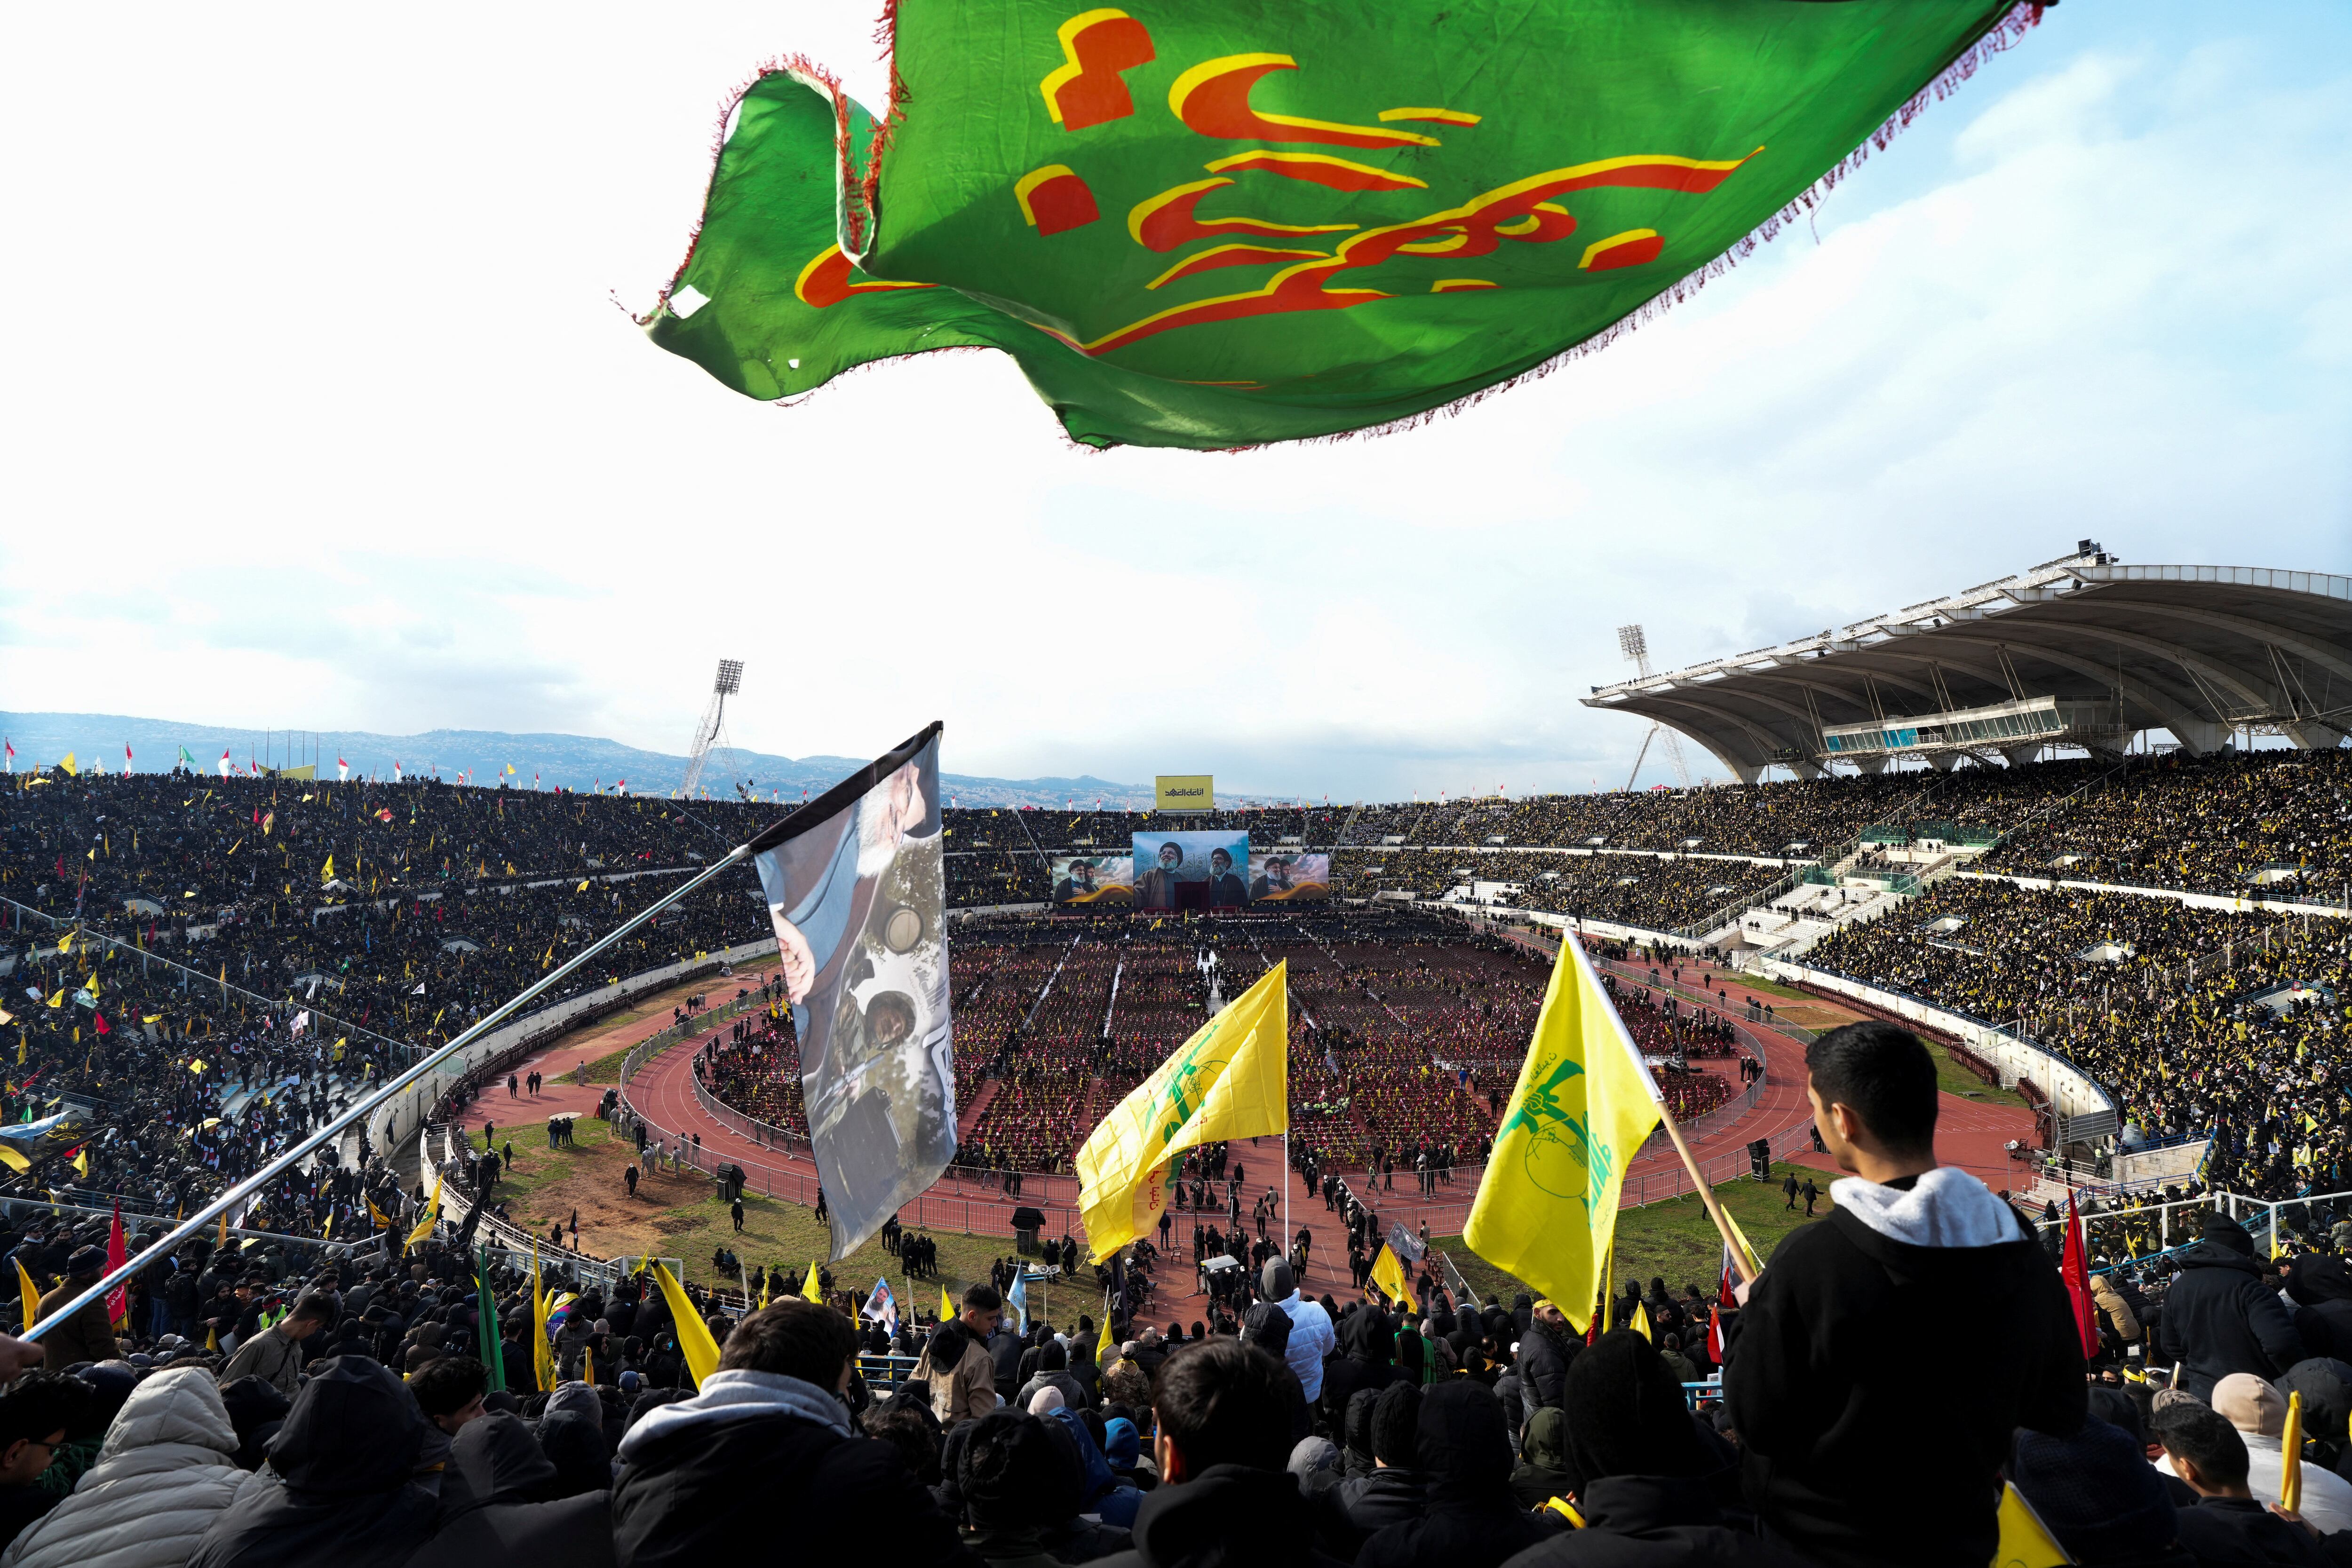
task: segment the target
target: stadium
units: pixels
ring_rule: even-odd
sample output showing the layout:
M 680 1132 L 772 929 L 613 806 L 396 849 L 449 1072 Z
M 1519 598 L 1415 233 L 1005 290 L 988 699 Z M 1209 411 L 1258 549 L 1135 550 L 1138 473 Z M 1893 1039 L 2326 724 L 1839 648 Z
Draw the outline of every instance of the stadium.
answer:
M 1666 498 L 1642 512 L 1588 450 L 1507 472 L 1443 461 L 1439 416 L 1616 342 L 1814 212 L 1892 137 L 2040 26 L 2035 4 L 1528 7 L 1499 48 L 1483 15 L 890 6 L 885 67 L 848 84 L 799 54 L 771 62 L 726 101 L 684 259 L 632 321 L 695 396 L 791 420 L 847 371 L 934 377 L 706 493 L 650 428 L 661 487 L 600 515 L 545 448 L 475 471 L 421 442 L 413 459 L 450 494 L 577 521 L 576 559 L 491 565 L 471 540 L 321 513 L 284 535 L 351 580 L 260 631 L 220 624 L 211 578 L 158 551 L 161 627 L 131 665 L 170 693 L 183 657 L 226 695 L 433 726 L 270 736 L 68 711 L 115 690 L 80 588 L 46 574 L 0 682 L 42 706 L 0 716 L 0 1568 L 583 1567 L 881 1552 L 921 1568 L 2043 1568 L 2344 1562 L 2352 1553 L 2352 580 L 2207 519 L 2208 557 L 2127 560 L 2097 539 L 1891 611 L 1853 584 L 1910 583 L 1889 599 L 2032 558 L 1875 515 L 1861 554 L 1812 506 L 1798 462 L 1868 466 L 1886 409 L 1802 413 L 1805 310 L 1865 319 L 1857 280 L 1758 332 L 1736 298 L 1691 336 L 1771 338 L 1793 366 L 1768 419 L 1696 419 L 1674 462 L 1737 457 L 1737 496 L 1702 525 L 1625 431 L 1738 381 L 1674 339 L 1577 414 L 1579 435 Z M 1033 532 L 994 498 L 997 410 L 943 421 L 922 396 L 955 376 L 908 361 L 968 350 L 1112 480 L 1057 479 Z M 1306 455 L 1419 516 L 1395 535 L 1238 455 L 1234 486 L 1165 479 L 1261 446 L 1377 435 L 1426 444 L 1438 482 L 1388 456 Z M 683 758 L 605 738 L 679 643 L 730 652 L 706 691 Z M 858 755 L 772 758 L 735 746 L 746 670 L 790 669 L 772 706 Z M 1410 788 L 1491 758 L 1591 787 Z M 514 611 L 511 668 L 454 651 L 450 627 Z M 1402 781 L 1348 800 L 1252 786 L 1359 767 Z M 335 677 L 237 691 L 229 672 L 285 671 L 289 648 Z M 1630 674 L 1604 685 L 1568 661 L 1612 631 Z M 1916 394 L 1949 344 L 1924 344 L 1876 401 Z M 1465 498 L 1559 483 L 1532 521 Z M 2053 492 L 2063 542 L 2122 525 Z M 1243 536 L 1284 507 L 1306 519 L 1276 548 Z

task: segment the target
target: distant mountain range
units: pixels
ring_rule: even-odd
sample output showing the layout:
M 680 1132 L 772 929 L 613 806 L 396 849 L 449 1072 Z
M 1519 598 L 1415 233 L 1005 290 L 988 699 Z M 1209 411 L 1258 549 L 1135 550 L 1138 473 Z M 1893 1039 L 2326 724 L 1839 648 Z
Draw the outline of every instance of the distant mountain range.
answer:
M 354 777 L 389 778 L 396 762 L 410 777 L 425 772 L 451 781 L 466 771 L 476 784 L 492 785 L 512 766 L 512 787 L 609 788 L 625 779 L 632 794 L 667 795 L 683 781 L 687 758 L 636 749 L 608 739 L 566 735 L 441 729 L 404 737 L 361 732 L 271 733 L 116 715 L 0 712 L 0 728 L 15 749 L 17 770 L 54 764 L 71 752 L 80 768 L 120 772 L 127 742 L 136 771 L 167 771 L 185 747 L 200 771 L 212 774 L 225 747 L 240 771 L 252 760 L 267 767 L 318 763 L 321 779 L 333 779 L 339 757 L 349 762 Z M 796 801 L 803 789 L 813 797 L 871 759 L 821 756 L 794 758 L 735 748 L 714 751 L 701 781 L 713 796 L 730 796 L 735 784 L 751 780 L 760 797 Z M 1149 809 L 1153 789 L 1085 777 L 1009 779 L 944 773 L 941 786 L 961 806 L 1061 806 L 1067 800 L 1129 809 Z

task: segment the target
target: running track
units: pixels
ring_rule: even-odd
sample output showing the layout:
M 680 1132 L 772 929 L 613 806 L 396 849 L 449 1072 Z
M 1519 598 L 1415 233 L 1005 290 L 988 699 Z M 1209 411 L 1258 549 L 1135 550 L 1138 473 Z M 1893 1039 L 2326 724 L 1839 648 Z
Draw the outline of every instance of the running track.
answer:
M 627 1089 L 635 1110 L 664 1136 L 698 1138 L 709 1163 L 740 1163 L 752 1190 L 786 1201 L 814 1204 L 817 1173 L 807 1159 L 764 1147 L 744 1131 L 744 1120 L 709 1113 L 695 1095 L 690 1064 L 697 1051 L 726 1031 L 723 1026 L 670 1047 L 640 1071 Z M 900 1212 L 908 1228 L 1011 1238 L 1013 1207 L 1024 1203 L 1046 1211 L 1046 1236 L 1084 1233 L 1076 1215 L 1075 1176 L 1029 1177 L 1020 1199 L 1007 1199 L 996 1186 L 950 1175 Z M 1751 1023 L 1752 1035 L 1766 1048 L 1766 1079 L 1759 1102 L 1736 1122 L 1693 1144 L 1701 1167 L 1810 1122 L 1801 1046 L 1788 1035 Z M 1344 1225 L 1284 1162 L 1280 1139 L 1270 1136 L 1234 1145 L 1253 1196 L 1282 1169 L 1291 1232 L 1304 1226 L 1314 1235 L 1305 1288 L 1341 1299 L 1349 1295 Z M 2011 1186 L 2006 1142 L 2032 1135 L 2032 1117 L 2015 1103 L 1981 1103 L 1945 1094 L 1937 1141 L 1939 1159 L 1969 1168 L 1998 1190 Z M 1427 1200 L 1406 1186 L 1380 1194 L 1373 1206 L 1383 1228 L 1397 1219 L 1416 1229 L 1426 1218 L 1433 1235 L 1459 1232 L 1475 1186 L 1467 1172 Z M 467 1124 L 575 1112 L 593 1114 L 603 1087 L 550 1083 L 541 1095 L 509 1103 L 498 1084 L 467 1110 Z M 1148 1316 L 1194 1318 L 1206 1305 L 1192 1282 L 1189 1214 L 1179 1214 Z M 646 1020 L 555 1046 L 516 1071 L 557 1073 L 656 1031 L 659 1019 Z M 1669 1145 L 1644 1152 L 1629 1168 L 1629 1186 L 1644 1176 L 1666 1176 L 1679 1163 Z M 1832 1162 L 1804 1146 L 1790 1159 L 1829 1170 Z M 1360 1192 L 1365 1185 L 1360 1170 L 1342 1169 Z M 1223 1224 L 1223 1212 L 1208 1212 L 1198 1222 Z

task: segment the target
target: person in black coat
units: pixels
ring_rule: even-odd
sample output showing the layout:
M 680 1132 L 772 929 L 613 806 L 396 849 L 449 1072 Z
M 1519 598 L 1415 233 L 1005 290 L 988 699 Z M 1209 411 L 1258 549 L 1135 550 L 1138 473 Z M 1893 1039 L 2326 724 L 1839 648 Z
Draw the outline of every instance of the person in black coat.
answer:
M 310 1568 L 323 1563 L 340 1568 L 395 1568 L 425 1543 L 435 1529 L 442 1499 L 417 1472 L 429 1427 L 420 1406 L 397 1376 L 373 1359 L 343 1355 L 315 1364 L 268 1450 L 268 1467 L 283 1484 L 248 1484 L 214 1521 L 189 1559 L 189 1568 Z
M 1416 1465 L 1427 1490 L 1427 1512 L 1420 1519 L 1389 1525 L 1374 1532 L 1359 1551 L 1356 1568 L 1491 1568 L 1549 1536 L 1551 1528 L 1519 1507 L 1512 1493 L 1510 1445 L 1499 1405 L 1486 1389 L 1465 1379 L 1433 1385 L 1422 1398 L 1415 1446 Z
M 2197 1504 L 2176 1511 L 2179 1542 L 2202 1568 L 2232 1568 L 2238 1564 L 2306 1564 L 2310 1568 L 2323 1568 L 2334 1560 L 2305 1527 L 2272 1513 L 2252 1496 L 2247 1481 L 2251 1459 L 2242 1437 L 2226 1417 L 2199 1401 L 2178 1401 L 2158 1411 L 2152 1426 L 2177 1474 L 2199 1496 Z
M 1424 1513 L 1427 1500 L 1423 1480 L 1416 1469 L 1421 1390 L 1414 1384 L 1397 1383 L 1381 1391 L 1373 1406 L 1370 1437 L 1376 1468 L 1370 1476 L 1344 1479 L 1335 1495 L 1340 1511 L 1360 1539 L 1389 1525 L 1418 1519 Z
M 2305 1343 L 2277 1291 L 2275 1270 L 2256 1260 L 2254 1240 L 2241 1225 L 2217 1213 L 2207 1214 L 2200 1239 L 2175 1254 L 2179 1269 L 2167 1294 L 2157 1337 L 2156 1361 L 2180 1365 L 2174 1385 L 2201 1400 L 2210 1400 L 2214 1385 L 2227 1375 L 2244 1372 L 2272 1382 L 2305 1356 Z
M 549 1501 L 558 1475 L 526 1423 L 511 1413 L 496 1412 L 467 1424 L 453 1439 L 448 1465 L 464 1481 L 464 1497 L 453 1505 L 446 1498 L 441 1526 L 427 1544 L 408 1560 L 407 1568 L 480 1568 L 481 1564 L 526 1562 L 561 1563 L 566 1568 L 608 1568 L 614 1562 L 609 1490 L 601 1490 Z
M 1830 1218 L 1789 1232 L 1748 1291 L 1725 1362 L 1725 1399 L 1744 1450 L 1743 1491 L 1775 1536 L 1829 1568 L 1868 1568 L 1895 1560 L 1925 1568 L 1983 1568 L 1996 1551 L 2001 1469 L 2017 1427 L 2071 1437 L 2086 1412 L 2084 1357 L 2067 1292 L 2029 1224 L 1966 1171 L 1936 1166 L 1933 1142 L 1938 1100 L 1935 1065 L 1916 1036 L 1876 1019 L 1830 1030 L 1806 1048 L 1814 1126 L 1838 1164 L 1863 1179 L 1839 1181 Z M 1947 1379 L 1924 1404 L 1916 1372 L 1920 1355 L 1958 1345 L 1981 1347 L 1965 1376 Z
M 1526 1415 L 1531 1416 L 1536 1409 L 1560 1406 L 1570 1363 L 1583 1346 L 1571 1337 L 1571 1331 L 1560 1309 L 1548 1299 L 1534 1303 L 1528 1326 L 1519 1342 L 1517 1364 L 1521 1382 L 1520 1396 Z
M 1340 1319 L 1336 1332 L 1339 1353 L 1325 1359 L 1321 1399 L 1327 1421 L 1333 1427 L 1341 1427 L 1352 1396 L 1360 1390 L 1379 1391 L 1405 1379 L 1407 1373 L 1393 1364 L 1394 1333 L 1384 1312 L 1365 1304 L 1358 1307 Z
M 794 1299 L 776 1302 L 741 1320 L 728 1339 L 719 1365 L 694 1397 L 651 1409 L 631 1427 L 619 1448 L 623 1466 L 612 1499 L 614 1545 L 621 1568 L 708 1568 L 708 1564 L 756 1560 L 772 1553 L 777 1520 L 791 1520 L 794 1554 L 814 1561 L 852 1561 L 871 1550 L 876 1525 L 887 1521 L 893 1563 L 908 1568 L 979 1568 L 979 1560 L 959 1542 L 954 1526 L 887 1443 L 853 1436 L 842 1396 L 855 1370 L 856 1333 L 848 1320 L 831 1309 Z
M 1154 1405 L 1167 1469 L 1160 1484 L 1140 1504 L 1133 1529 L 1134 1549 L 1098 1560 L 1091 1568 L 1340 1568 L 1324 1547 L 1316 1512 L 1286 1470 L 1284 1366 L 1263 1351 L 1221 1336 L 1171 1354 L 1155 1385 Z
M 2289 1268 L 2286 1287 L 2290 1299 L 2296 1303 L 2292 1321 L 2309 1354 L 2352 1362 L 2352 1270 L 2340 1257 L 2308 1255 L 2295 1259 Z
M 1558 1534 L 1510 1558 L 1505 1568 L 1650 1568 L 1661 1564 L 1719 1564 L 1728 1568 L 1804 1568 L 1803 1559 L 1731 1524 L 1720 1511 L 1710 1483 L 1725 1471 L 1724 1461 L 1700 1434 L 1673 1375 L 1650 1343 L 1631 1331 L 1615 1331 L 1590 1346 L 1569 1373 L 1565 1408 L 1568 1449 L 1563 1467 L 1577 1481 L 1576 1507 L 1584 1526 Z

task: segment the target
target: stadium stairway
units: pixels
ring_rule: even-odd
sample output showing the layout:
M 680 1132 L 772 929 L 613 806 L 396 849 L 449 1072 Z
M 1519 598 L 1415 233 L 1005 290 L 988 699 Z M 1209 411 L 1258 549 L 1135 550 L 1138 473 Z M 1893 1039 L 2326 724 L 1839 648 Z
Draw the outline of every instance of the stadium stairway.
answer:
M 1000 1082 L 992 1077 L 985 1080 L 958 1120 L 957 1131 L 959 1145 L 967 1140 L 998 1094 L 1000 1088 Z

